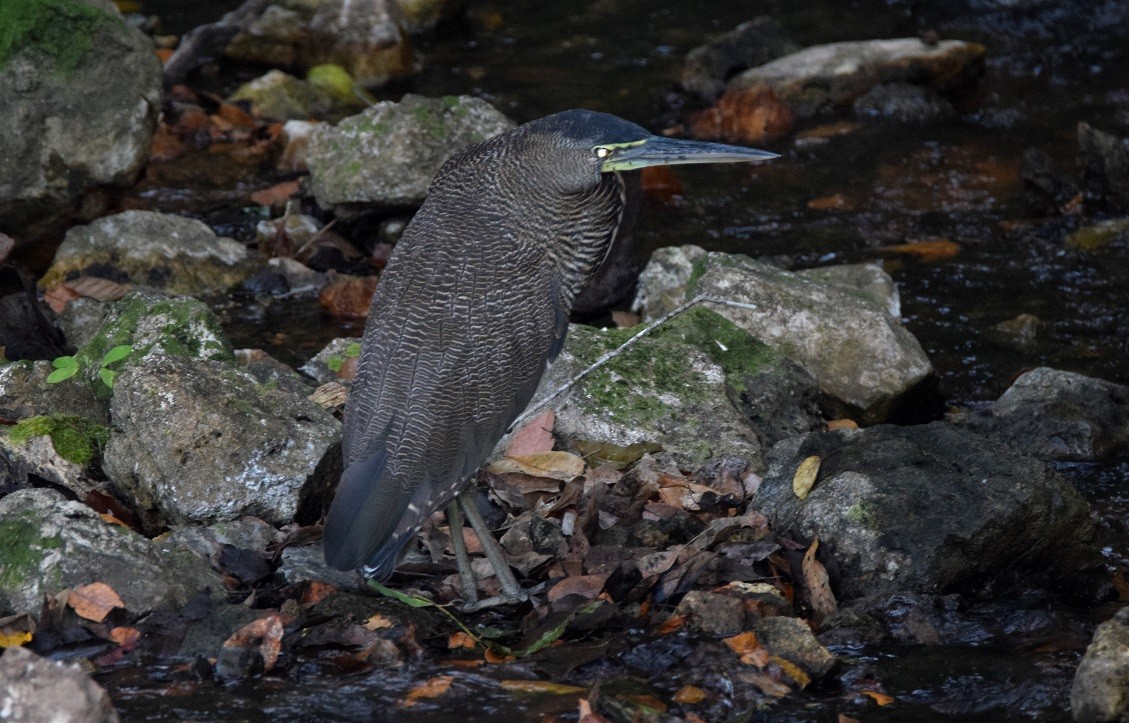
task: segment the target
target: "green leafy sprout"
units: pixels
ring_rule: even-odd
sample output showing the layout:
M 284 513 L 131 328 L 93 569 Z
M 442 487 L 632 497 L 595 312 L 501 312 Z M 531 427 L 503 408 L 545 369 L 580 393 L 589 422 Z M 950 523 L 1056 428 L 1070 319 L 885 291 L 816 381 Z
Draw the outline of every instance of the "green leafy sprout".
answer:
M 119 345 L 108 350 L 101 359 L 98 365 L 98 376 L 107 388 L 112 388 L 117 372 L 109 367 L 123 360 L 131 354 L 133 350 L 132 345 Z M 52 361 L 53 370 L 46 379 L 47 383 L 56 384 L 64 381 L 76 375 L 82 367 L 88 362 L 85 356 L 61 356 Z

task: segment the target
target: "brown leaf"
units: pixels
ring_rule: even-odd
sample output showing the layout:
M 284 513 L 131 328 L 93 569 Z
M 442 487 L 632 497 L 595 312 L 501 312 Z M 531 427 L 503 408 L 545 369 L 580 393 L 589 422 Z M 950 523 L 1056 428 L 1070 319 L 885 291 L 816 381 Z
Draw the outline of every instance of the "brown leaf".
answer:
M 80 296 L 100 301 L 117 301 L 124 297 L 131 289 L 131 285 L 121 283 L 95 276 L 80 276 L 72 280 L 66 282 L 66 286 Z
M 719 140 L 732 143 L 754 143 L 781 138 L 789 133 L 794 125 L 795 119 L 788 105 L 780 100 L 774 90 L 763 84 L 747 89 L 728 91 L 720 97 L 714 106 L 693 115 L 690 120 L 691 134 L 698 139 Z
M 258 125 L 258 121 L 251 115 L 236 105 L 226 102 L 222 102 L 217 110 L 216 116 L 224 120 L 233 127 L 240 127 L 248 129 L 255 129 Z
M 523 426 L 513 435 L 505 450 L 505 457 L 519 458 L 534 454 L 552 451 L 554 441 L 552 433 L 556 416 L 552 408 L 545 410 Z
M 281 647 L 281 642 L 284 632 L 284 624 L 282 615 L 274 613 L 254 621 L 236 631 L 223 643 L 223 647 L 248 647 L 257 644 L 264 663 L 264 670 L 268 671 L 272 669 L 278 658 Z
M 392 628 L 398 625 L 396 621 L 384 615 L 377 613 L 368 618 L 363 625 L 366 630 L 373 631 Z
M 657 635 L 666 635 L 675 632 L 684 626 L 688 618 L 688 615 L 682 614 L 672 616 L 662 623 L 655 631 Z
M 810 678 L 800 667 L 789 661 L 778 656 L 773 655 L 769 657 L 769 661 L 779 667 L 784 674 L 786 676 L 797 684 L 800 689 L 806 688 L 811 682 Z
M 684 685 L 677 691 L 672 698 L 673 702 L 685 705 L 688 704 L 692 705 L 699 703 L 705 699 L 707 694 L 703 689 L 690 685 Z
M 750 630 L 722 640 L 735 654 L 742 655 L 761 648 L 760 644 L 755 633 Z
M 838 193 L 827 196 L 810 199 L 807 203 L 807 207 L 812 210 L 853 210 L 855 206 L 854 202 L 842 194 Z
M 794 475 L 792 486 L 794 494 L 801 500 L 805 499 L 817 481 L 821 458 L 816 455 L 811 455 L 803 460 L 798 467 Z
M 342 275 L 323 289 L 319 295 L 319 302 L 325 311 L 332 316 L 351 318 L 364 318 L 368 315 L 372 297 L 375 291 L 378 279 L 372 276 L 364 277 L 354 277 Z
M 476 648 L 477 644 L 473 637 L 463 631 L 458 631 L 450 634 L 448 641 L 448 649 L 452 650 L 461 648 L 472 649 Z
M 141 633 L 137 628 L 125 626 L 120 626 L 112 629 L 109 634 L 109 639 L 120 646 L 124 651 L 128 652 L 132 650 L 140 639 Z
M 401 706 L 406 708 L 414 706 L 418 701 L 435 698 L 444 695 L 449 689 L 453 680 L 453 676 L 449 675 L 440 675 L 427 680 L 421 683 L 410 690 L 405 700 L 401 702 Z
M 850 419 L 842 418 L 844 419 L 838 419 L 827 421 L 827 431 L 833 431 L 841 429 L 858 429 L 859 427 L 858 423 Z
M 337 591 L 336 586 L 322 581 L 312 580 L 314 581 L 308 581 L 302 593 L 301 602 L 304 605 L 313 605 L 323 600 L 331 594 Z
M 495 474 L 518 473 L 567 481 L 571 480 L 583 474 L 586 466 L 584 460 L 576 455 L 561 451 L 549 451 L 512 458 L 507 457 L 498 460 L 491 464 L 488 471 Z
M 555 584 L 547 593 L 547 600 L 551 603 L 569 595 L 579 595 L 589 599 L 594 599 L 601 593 L 607 580 L 608 575 L 582 575 L 566 578 Z
M 825 568 L 816 558 L 819 541 L 817 537 L 802 557 L 802 570 L 807 591 L 815 622 L 819 623 L 837 610 L 837 602 L 830 587 L 828 575 Z
M 684 194 L 684 186 L 672 169 L 667 166 L 650 166 L 642 169 L 641 180 L 643 192 L 648 199 L 661 203 L 668 204 L 675 201 Z
M 250 200 L 255 203 L 262 206 L 281 206 L 299 191 L 300 182 L 296 180 L 291 181 L 285 181 L 255 192 L 250 195 Z
M 322 407 L 329 410 L 335 409 L 344 405 L 348 395 L 348 390 L 341 384 L 337 382 L 329 382 L 320 386 L 311 393 L 307 398 Z
M 114 607 L 125 608 L 125 604 L 114 590 L 107 584 L 100 582 L 96 582 L 72 589 L 67 603 L 82 618 L 96 622 L 103 621 Z
M 487 648 L 484 654 L 485 661 L 492 664 L 500 664 L 516 661 L 516 656 L 496 652 L 493 649 Z
M 80 296 L 65 285 L 59 285 L 45 291 L 44 300 L 51 309 L 57 314 L 62 314 L 69 302 L 80 297 Z
M 592 707 L 587 699 L 579 699 L 578 704 L 578 719 L 577 723 L 606 723 L 606 719 L 593 711 Z
M 946 259 L 957 255 L 962 249 L 960 244 L 945 238 L 934 239 L 918 241 L 880 248 L 880 251 L 914 256 L 923 262 L 932 262 Z
M 571 695 L 585 692 L 586 688 L 543 680 L 531 680 L 505 679 L 500 681 L 500 686 L 504 689 L 512 692 L 559 695 Z
M 892 703 L 895 699 L 891 696 L 881 692 L 873 690 L 864 690 L 861 694 L 872 698 L 878 705 L 883 707 Z

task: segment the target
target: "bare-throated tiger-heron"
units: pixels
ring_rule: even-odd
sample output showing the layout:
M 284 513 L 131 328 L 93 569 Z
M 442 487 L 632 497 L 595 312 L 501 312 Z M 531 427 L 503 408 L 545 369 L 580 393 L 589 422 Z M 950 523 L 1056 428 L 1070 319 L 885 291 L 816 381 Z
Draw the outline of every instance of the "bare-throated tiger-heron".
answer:
M 325 522 L 324 550 L 327 563 L 336 569 L 360 569 L 367 577 L 383 579 L 390 573 L 402 548 L 432 513 L 454 498 L 530 401 L 546 367 L 563 346 L 573 301 L 605 258 L 625 215 L 626 173 L 649 166 L 767 160 L 776 155 L 755 149 L 654 136 L 635 124 L 605 113 L 572 109 L 532 121 L 457 154 L 447 161 L 431 184 L 428 196 L 397 244 L 378 285 L 364 333 L 357 374 L 346 406 L 343 440 L 344 472 Z

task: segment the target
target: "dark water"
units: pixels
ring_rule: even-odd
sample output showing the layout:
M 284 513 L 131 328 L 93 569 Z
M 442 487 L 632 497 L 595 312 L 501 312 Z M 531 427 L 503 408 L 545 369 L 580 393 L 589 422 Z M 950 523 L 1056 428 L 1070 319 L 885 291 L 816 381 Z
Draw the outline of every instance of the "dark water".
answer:
M 467 93 L 485 97 L 519 122 L 574 106 L 614 112 L 657 131 L 680 122 L 692 102 L 676 92 L 673 81 L 683 54 L 709 36 L 764 13 L 777 18 L 798 44 L 919 34 L 927 30 L 984 43 L 989 53 L 987 75 L 956 121 L 924 125 L 871 124 L 825 142 L 767 144 L 784 157 L 764 167 L 679 169 L 686 191 L 678 205 L 651 205 L 638 235 L 649 248 L 690 243 L 772 259 L 791 268 L 880 259 L 899 284 L 904 320 L 932 358 L 949 405 L 978 404 L 995 398 L 1023 371 L 1044 364 L 1129 384 L 1129 243 L 1123 240 L 1089 253 L 1069 248 L 1063 240 L 1081 221 L 1028 207 L 1023 197 L 1022 156 L 1028 147 L 1047 151 L 1063 172 L 1073 173 L 1078 121 L 1109 128 L 1129 127 L 1129 11 L 1123 2 L 835 2 L 645 2 L 630 0 L 555 3 L 500 1 L 470 3 L 468 18 L 416 44 L 428 63 L 423 75 L 397 90 L 432 94 Z M 831 691 L 789 700 L 766 720 L 834 720 L 838 710 L 870 720 L 1068 720 L 1068 686 L 1086 634 L 1077 643 L 1043 648 L 990 641 L 962 646 L 837 651 L 858 666 L 872 667 L 898 703 L 886 708 L 867 707 Z M 371 719 L 485 720 L 535 718 L 549 709 L 503 692 L 487 677 L 457 672 L 455 693 L 414 711 L 395 708 L 410 683 L 435 672 L 420 668 L 348 678 L 297 673 L 229 689 L 207 682 L 179 699 L 165 695 L 161 675 L 121 671 L 102 676 L 130 719 Z M 260 346 L 293 364 L 303 361 L 331 337 L 360 330 L 322 319 L 313 301 L 291 301 L 252 313 L 232 312 L 228 328 L 237 346 Z M 1063 466 L 1099 511 L 1111 563 L 1129 560 L 1129 466 L 1116 464 Z M 170 33 L 213 18 L 238 2 L 183 3 L 149 0 L 143 9 L 163 16 Z M 953 258 L 929 262 L 885 254 L 878 247 L 931 238 L 948 238 L 963 247 Z M 1020 346 L 991 328 L 1024 312 L 1044 321 L 1039 337 Z M 850 209 L 811 211 L 808 201 L 834 194 L 848 198 Z M 1087 630 L 1100 615 L 1082 610 L 1069 618 Z

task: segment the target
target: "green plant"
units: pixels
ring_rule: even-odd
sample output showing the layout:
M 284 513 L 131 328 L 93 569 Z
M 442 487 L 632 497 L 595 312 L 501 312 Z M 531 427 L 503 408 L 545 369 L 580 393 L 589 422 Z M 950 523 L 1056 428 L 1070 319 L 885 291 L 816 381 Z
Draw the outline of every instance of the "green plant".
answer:
M 326 360 L 326 364 L 330 371 L 336 373 L 340 371 L 347 359 L 351 358 L 355 358 L 359 356 L 362 348 L 360 342 L 351 342 L 345 349 L 342 356 L 333 355 Z
M 81 367 L 89 363 L 88 359 L 80 354 L 76 356 L 61 356 L 52 361 L 53 370 L 46 379 L 47 383 L 55 384 L 66 380 L 76 375 Z M 119 345 L 108 350 L 102 357 L 98 364 L 98 374 L 100 379 L 108 388 L 112 388 L 117 372 L 109 367 L 114 364 L 121 361 L 130 355 L 133 350 L 131 345 Z

